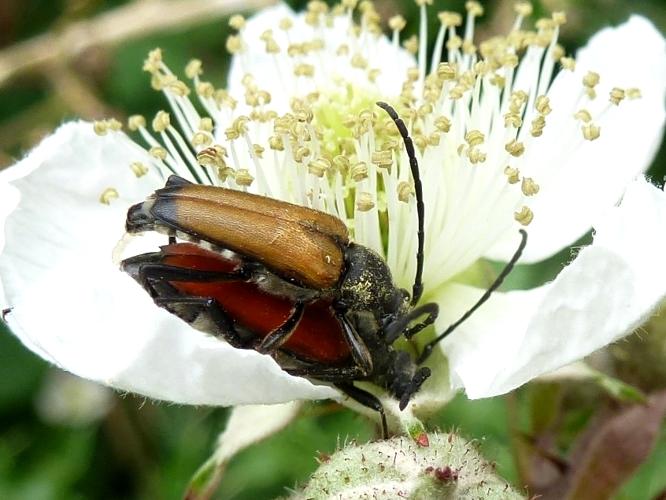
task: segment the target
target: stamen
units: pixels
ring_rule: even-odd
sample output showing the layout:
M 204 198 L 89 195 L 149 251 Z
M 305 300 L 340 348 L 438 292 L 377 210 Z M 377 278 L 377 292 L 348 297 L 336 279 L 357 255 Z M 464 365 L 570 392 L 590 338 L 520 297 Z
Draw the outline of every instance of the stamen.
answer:
M 101 194 L 99 198 L 100 203 L 107 205 L 110 205 L 112 201 L 119 198 L 119 192 L 114 188 L 110 187 L 105 189 Z

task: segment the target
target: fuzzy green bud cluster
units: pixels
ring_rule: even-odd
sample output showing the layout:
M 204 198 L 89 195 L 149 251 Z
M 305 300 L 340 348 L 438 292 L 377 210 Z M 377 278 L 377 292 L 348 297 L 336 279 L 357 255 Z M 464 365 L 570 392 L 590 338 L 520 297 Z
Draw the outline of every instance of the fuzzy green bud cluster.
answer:
M 429 434 L 429 446 L 421 446 L 409 437 L 399 437 L 362 445 L 351 445 L 324 459 L 305 487 L 291 496 L 291 500 L 332 498 L 339 499 L 393 499 L 398 498 L 421 499 L 449 499 L 476 498 L 509 500 L 524 498 L 496 474 L 493 465 L 481 457 L 475 445 L 454 434 Z

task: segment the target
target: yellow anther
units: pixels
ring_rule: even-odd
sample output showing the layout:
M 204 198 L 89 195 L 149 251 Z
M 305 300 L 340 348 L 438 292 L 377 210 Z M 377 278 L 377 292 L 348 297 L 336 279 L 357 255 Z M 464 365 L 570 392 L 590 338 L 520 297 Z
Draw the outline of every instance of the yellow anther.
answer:
M 340 172 L 344 173 L 349 170 L 350 164 L 349 160 L 346 156 L 342 155 L 336 155 L 333 159 L 332 163 L 335 168 Z
M 209 117 L 204 117 L 200 119 L 199 128 L 201 130 L 207 132 L 212 132 L 214 127 L 213 120 Z
M 611 90 L 610 95 L 610 102 L 617 106 L 624 99 L 626 95 L 625 90 L 616 87 Z
M 451 89 L 449 93 L 449 98 L 452 100 L 456 100 L 461 98 L 466 90 L 468 90 L 459 85 L 457 85 Z
M 232 126 L 225 129 L 225 136 L 227 140 L 235 140 L 239 138 L 240 136 L 239 132 Z
M 562 11 L 552 12 L 552 21 L 553 21 L 555 25 L 560 26 L 566 23 L 567 21 L 566 12 Z
M 627 98 L 632 99 L 638 99 L 642 97 L 642 95 L 640 89 L 636 88 L 628 88 L 630 89 L 626 89 L 625 93 Z
M 146 126 L 146 122 L 145 118 L 141 115 L 133 115 L 128 118 L 128 128 L 132 131 L 136 131 Z
M 243 45 L 240 36 L 236 35 L 229 35 L 226 41 L 226 50 L 231 54 L 236 54 L 241 52 Z
M 467 155 L 469 159 L 472 164 L 476 164 L 481 163 L 486 161 L 487 155 L 476 148 L 471 148 L 467 151 Z
M 522 191 L 525 196 L 532 196 L 538 193 L 540 188 L 538 184 L 531 178 L 525 176 L 522 181 L 521 188 Z
M 414 189 L 410 183 L 405 181 L 398 182 L 397 188 L 398 200 L 405 203 L 409 202 L 410 197 L 414 194 Z
M 170 125 L 170 116 L 167 112 L 163 111 L 159 111 L 155 116 L 152 122 L 152 127 L 154 131 L 160 133 L 165 131 Z
M 367 178 L 368 178 L 368 165 L 364 162 L 358 162 L 351 167 L 351 173 L 350 171 L 351 176 L 354 181 L 359 182 Z
M 122 123 L 116 119 L 115 118 L 111 118 L 106 121 L 109 129 L 115 131 L 120 131 L 122 128 Z
M 371 193 L 365 192 L 361 192 L 357 194 L 356 205 L 356 209 L 362 212 L 366 212 L 372 210 L 375 206 L 374 198 Z
M 514 215 L 515 220 L 524 226 L 528 225 L 532 222 L 534 215 L 531 209 L 530 210 L 527 206 L 523 206 L 519 212 L 515 212 Z
M 510 167 L 511 166 L 506 166 L 504 170 L 504 174 L 505 174 L 510 185 L 511 184 L 515 184 L 519 182 L 520 180 L 520 173 L 519 169 Z
M 323 158 L 319 158 L 308 163 L 308 172 L 316 177 L 323 178 L 327 171 L 329 171 L 331 167 L 331 163 L 327 160 Z
M 465 7 L 468 12 L 471 16 L 476 16 L 474 17 L 482 16 L 484 11 L 480 3 L 476 1 L 467 1 L 465 5 Z
M 391 150 L 384 150 L 380 151 L 376 151 L 372 153 L 371 159 L 372 163 L 380 167 L 390 167 L 393 163 L 393 156 Z
M 112 201 L 119 198 L 119 194 L 116 189 L 111 187 L 104 190 L 101 194 L 99 198 L 100 203 L 107 205 L 110 205 Z
M 404 17 L 400 15 L 396 15 L 392 17 L 389 20 L 388 24 L 391 30 L 396 31 L 402 31 L 406 25 L 406 21 Z
M 254 178 L 247 169 L 238 169 L 235 173 L 235 182 L 240 186 L 247 187 L 251 185 L 254 180 Z
M 189 87 L 185 83 L 177 79 L 170 82 L 166 87 L 167 90 L 176 95 L 180 97 L 184 97 L 189 95 L 190 91 Z
M 301 163 L 305 158 L 310 156 L 311 152 L 309 148 L 304 146 L 300 146 L 295 149 L 293 153 L 294 159 L 297 163 Z
M 415 0 L 416 5 L 419 6 L 433 5 L 433 0 Z
M 102 136 L 107 134 L 108 130 L 108 125 L 106 121 L 104 120 L 99 120 L 101 121 L 97 121 L 93 122 L 93 128 L 94 132 L 99 136 Z
M 462 25 L 462 17 L 459 13 L 450 11 L 443 11 L 438 13 L 438 17 L 442 25 L 446 27 L 454 27 Z
M 287 17 L 281 19 L 278 26 L 282 30 L 286 31 L 290 30 L 293 26 L 293 22 L 291 18 Z
M 532 3 L 525 1 L 521 1 L 514 4 L 514 12 L 520 16 L 527 17 L 531 15 L 533 11 Z
M 357 2 L 358 4 L 357 0 L 342 0 L 342 4 L 345 8 L 350 9 L 352 10 L 356 8 Z
M 462 46 L 463 42 L 462 38 L 456 35 L 450 37 L 446 44 L 446 48 L 453 51 L 458 50 Z
M 142 177 L 148 173 L 149 169 L 142 163 L 137 161 L 130 163 L 130 168 L 136 177 L 138 178 Z
M 233 121 L 232 125 L 235 130 L 241 135 L 247 133 L 249 129 L 247 124 L 250 120 L 248 116 L 240 115 Z
M 595 72 L 589 71 L 583 78 L 583 82 L 584 86 L 591 88 L 592 88 L 598 84 L 600 80 L 600 76 L 599 74 Z
M 587 140 L 592 141 L 597 139 L 600 135 L 600 127 L 590 122 L 582 126 L 583 137 Z
M 213 146 L 206 148 L 199 152 L 196 156 L 197 160 L 200 165 L 205 166 L 225 167 L 226 165 L 224 158 L 226 155 L 226 150 L 222 146 L 218 145 L 213 145 Z
M 538 30 L 542 32 L 545 31 L 550 32 L 554 28 L 555 24 L 552 19 L 553 18 L 540 18 L 536 21 L 535 25 Z
M 534 137 L 539 137 L 543 134 L 543 130 L 546 124 L 544 115 L 539 115 L 532 121 L 530 133 Z
M 416 82 L 418 79 L 420 75 L 419 69 L 416 67 L 412 67 L 407 70 L 407 80 L 410 82 Z
M 222 89 L 217 89 L 214 94 L 214 98 L 217 104 L 221 106 L 226 106 L 231 109 L 235 109 L 237 104 L 237 100 L 230 96 L 226 90 Z
M 542 95 L 537 97 L 535 104 L 535 107 L 538 112 L 543 115 L 548 115 L 552 110 L 550 106 L 550 102 L 548 96 Z
M 280 53 L 280 47 L 277 43 L 273 38 L 271 38 L 265 41 L 265 47 L 266 53 L 271 54 L 275 54 Z
M 490 80 L 491 83 L 501 89 L 503 89 L 506 85 L 506 78 L 498 74 L 493 74 L 493 75 Z
M 434 147 L 439 145 L 441 141 L 441 137 L 440 133 L 436 132 L 434 132 L 427 136 L 427 142 L 429 146 L 433 146 Z
M 410 53 L 414 55 L 418 52 L 418 48 L 419 44 L 418 37 L 415 35 L 413 35 L 407 39 L 403 42 L 403 47 Z
M 276 136 L 271 136 L 269 139 L 269 146 L 272 150 L 279 151 L 283 151 L 284 149 L 284 143 L 282 139 L 280 137 Z
M 245 18 L 241 15 L 236 14 L 236 15 L 231 16 L 229 20 L 229 26 L 234 29 L 236 30 L 240 30 L 244 28 L 246 23 L 246 22 Z
M 194 133 L 191 139 L 191 144 L 195 147 L 207 146 L 212 143 L 212 139 L 210 134 L 202 131 L 197 131 L 199 132 Z
M 477 49 L 475 44 L 470 40 L 464 40 L 462 45 L 463 53 L 467 55 L 472 55 L 476 53 Z
M 513 53 L 506 53 L 501 56 L 500 60 L 502 67 L 507 68 L 513 68 L 517 67 L 519 63 L 519 59 L 517 55 Z
M 522 120 L 521 115 L 517 112 L 509 112 L 504 115 L 504 119 L 505 127 L 509 127 L 518 128 L 522 125 Z
M 263 153 L 265 152 L 265 148 L 262 146 L 258 144 L 253 144 L 252 147 L 252 152 L 255 157 L 259 158 L 263 158 Z
M 439 116 L 441 117 L 436 118 L 434 122 L 436 128 L 442 132 L 446 133 L 450 131 L 451 127 L 451 120 L 448 118 L 444 116 Z
M 342 44 L 337 48 L 336 53 L 336 55 L 341 56 L 347 56 L 349 53 L 349 46 L 346 44 Z
M 368 80 L 372 83 L 376 83 L 377 79 L 381 73 L 381 69 L 373 68 L 375 69 L 370 69 L 367 74 Z
M 206 98 L 211 98 L 214 96 L 215 90 L 214 86 L 209 82 L 199 82 L 196 86 L 196 93 L 200 96 Z
M 186 78 L 193 79 L 203 73 L 202 64 L 201 60 L 197 59 L 191 59 L 186 66 L 185 70 Z
M 585 109 L 581 109 L 574 114 L 574 118 L 581 121 L 585 123 L 589 123 L 592 119 L 591 113 L 587 110 Z
M 355 68 L 363 69 L 367 69 L 368 65 L 368 60 L 363 57 L 361 53 L 356 53 L 352 56 L 351 61 L 351 66 Z
M 149 149 L 149 154 L 155 158 L 161 160 L 165 160 L 167 157 L 167 150 L 164 148 L 160 146 L 154 146 Z
M 553 49 L 552 56 L 553 60 L 557 62 L 561 61 L 561 60 L 565 55 L 565 50 L 560 44 L 556 44 Z
M 575 59 L 571 57 L 562 57 L 559 61 L 563 69 L 571 71 L 575 71 Z
M 465 140 L 469 145 L 471 147 L 477 146 L 483 143 L 485 138 L 484 134 L 478 130 L 470 130 L 465 135 Z
M 161 67 L 162 61 L 162 54 L 161 49 L 157 48 L 150 51 L 143 65 L 143 70 L 152 73 L 158 72 Z
M 314 76 L 315 69 L 314 65 L 305 63 L 300 63 L 295 65 L 293 71 L 295 76 L 310 77 Z
M 505 150 L 511 154 L 512 156 L 517 157 L 521 156 L 525 152 L 525 148 L 524 144 L 514 139 L 505 145 Z
M 231 168 L 226 166 L 216 167 L 216 174 L 218 178 L 221 182 L 225 182 L 229 177 L 234 177 L 235 171 Z

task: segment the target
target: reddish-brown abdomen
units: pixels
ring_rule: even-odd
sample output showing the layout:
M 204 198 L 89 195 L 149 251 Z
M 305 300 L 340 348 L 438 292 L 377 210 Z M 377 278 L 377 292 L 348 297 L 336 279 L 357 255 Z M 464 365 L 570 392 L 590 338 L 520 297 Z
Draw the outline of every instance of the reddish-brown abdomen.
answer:
M 293 303 L 290 299 L 271 294 L 258 288 L 256 284 L 240 280 L 201 283 L 197 282 L 171 282 L 172 286 L 185 295 L 214 298 L 237 324 L 263 338 L 286 321 L 293 307 Z M 351 356 L 348 347 L 343 338 L 339 323 L 334 314 L 330 302 L 319 300 L 307 305 L 302 319 L 283 349 L 305 359 L 333 365 L 343 363 Z M 190 269 L 223 272 L 231 272 L 240 265 L 239 261 L 218 254 L 189 243 L 181 243 L 163 247 L 163 264 Z

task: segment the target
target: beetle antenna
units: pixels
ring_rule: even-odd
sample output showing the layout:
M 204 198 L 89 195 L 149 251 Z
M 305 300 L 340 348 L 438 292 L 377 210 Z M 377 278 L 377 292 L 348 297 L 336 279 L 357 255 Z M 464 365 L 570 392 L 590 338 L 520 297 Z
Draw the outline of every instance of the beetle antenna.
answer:
M 425 239 L 424 224 L 424 211 L 423 192 L 417 160 L 413 143 L 406 126 L 393 107 L 382 101 L 375 103 L 387 113 L 394 122 L 404 142 L 406 151 L 409 161 L 412 177 L 414 181 L 414 186 L 417 205 L 418 223 L 418 248 L 416 257 L 417 265 L 415 279 L 412 292 L 411 305 L 414 306 L 419 300 L 423 291 L 423 284 L 422 280 L 424 263 L 424 243 Z
M 484 303 L 490 298 L 491 294 L 499 288 L 506 277 L 510 273 L 522 254 L 527 242 L 527 234 L 525 230 L 520 229 L 521 241 L 517 249 L 511 259 L 486 291 L 476 303 L 455 322 L 449 326 L 446 330 L 425 346 L 417 361 L 418 364 L 423 363 L 429 356 L 432 352 L 434 347 L 438 343 L 451 333 L 461 324 L 465 321 Z

